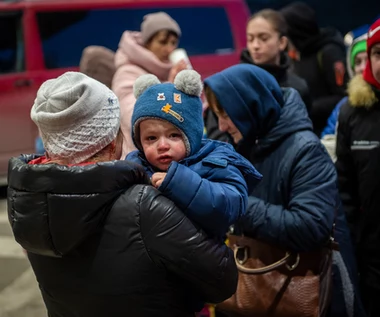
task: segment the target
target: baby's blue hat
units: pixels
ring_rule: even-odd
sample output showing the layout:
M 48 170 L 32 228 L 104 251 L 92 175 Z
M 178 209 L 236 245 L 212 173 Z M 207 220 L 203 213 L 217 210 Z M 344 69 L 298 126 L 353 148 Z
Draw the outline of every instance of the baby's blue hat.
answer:
M 140 76 L 136 81 L 134 85 L 134 93 L 136 100 L 132 117 L 132 136 L 135 146 L 142 151 L 139 126 L 142 121 L 148 119 L 158 119 L 167 121 L 177 127 L 181 132 L 183 136 L 186 148 L 186 155 L 191 156 L 200 149 L 203 131 L 202 103 L 200 97 L 203 87 L 200 75 L 195 70 L 184 70 L 178 73 L 173 83 L 161 83 L 156 76 L 149 74 Z

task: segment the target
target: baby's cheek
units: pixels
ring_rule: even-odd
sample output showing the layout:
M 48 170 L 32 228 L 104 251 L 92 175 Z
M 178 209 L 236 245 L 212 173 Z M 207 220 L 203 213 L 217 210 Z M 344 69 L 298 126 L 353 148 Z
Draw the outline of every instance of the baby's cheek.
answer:
M 151 149 L 146 149 L 144 152 L 145 156 L 148 161 L 148 162 L 152 164 L 155 159 L 156 159 L 155 151 L 154 151 Z

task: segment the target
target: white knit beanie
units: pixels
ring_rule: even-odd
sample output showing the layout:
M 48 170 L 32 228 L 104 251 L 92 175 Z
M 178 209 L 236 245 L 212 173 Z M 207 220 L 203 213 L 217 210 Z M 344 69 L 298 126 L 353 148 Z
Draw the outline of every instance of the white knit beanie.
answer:
M 51 159 L 64 159 L 70 164 L 75 164 L 83 162 L 97 153 L 109 144 L 116 138 L 120 125 L 120 109 L 118 99 L 111 90 L 101 83 L 79 72 L 68 72 L 55 79 L 48 80 L 41 85 L 31 111 L 31 119 L 37 124 L 46 151 Z

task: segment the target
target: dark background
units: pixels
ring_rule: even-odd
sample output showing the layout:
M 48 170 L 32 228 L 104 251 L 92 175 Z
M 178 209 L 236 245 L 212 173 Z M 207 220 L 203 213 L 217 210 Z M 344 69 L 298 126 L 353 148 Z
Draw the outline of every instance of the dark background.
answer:
M 333 26 L 337 28 L 343 35 L 356 28 L 366 24 L 372 24 L 376 18 L 380 16 L 380 0 L 307 0 L 306 3 L 316 10 L 317 17 L 321 27 Z M 294 1 L 284 0 L 246 0 L 247 3 L 252 13 L 265 8 L 278 9 Z

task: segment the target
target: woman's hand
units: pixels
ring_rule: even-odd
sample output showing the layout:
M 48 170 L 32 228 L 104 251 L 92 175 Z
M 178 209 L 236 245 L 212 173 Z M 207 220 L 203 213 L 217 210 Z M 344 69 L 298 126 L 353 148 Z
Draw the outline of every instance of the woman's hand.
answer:
M 185 60 L 183 59 L 176 64 L 172 67 L 169 73 L 168 81 L 172 83 L 174 82 L 174 79 L 179 72 L 183 70 L 187 69 L 187 64 Z
M 156 172 L 158 173 L 154 173 L 151 178 L 151 182 L 154 187 L 157 188 L 161 185 L 165 178 L 167 174 L 168 173 Z

